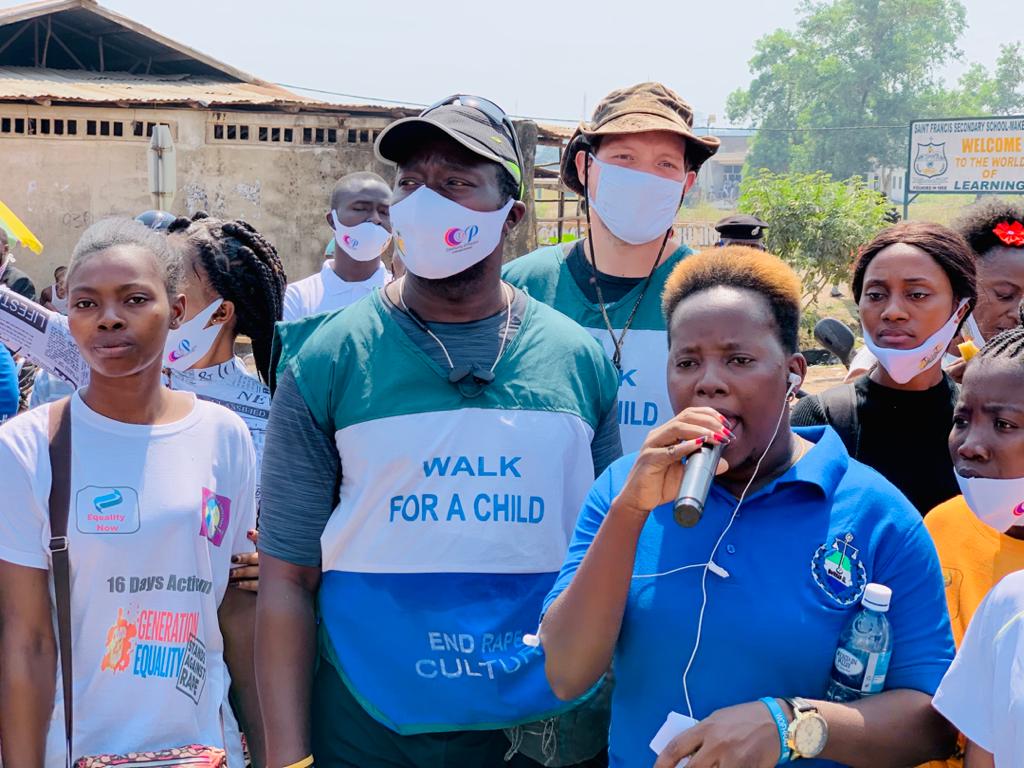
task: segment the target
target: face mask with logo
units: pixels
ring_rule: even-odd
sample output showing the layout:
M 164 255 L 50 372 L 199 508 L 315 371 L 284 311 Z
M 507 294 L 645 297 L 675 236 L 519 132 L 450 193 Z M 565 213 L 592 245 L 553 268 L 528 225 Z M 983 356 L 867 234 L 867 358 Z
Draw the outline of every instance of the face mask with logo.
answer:
M 1024 525 L 1024 477 L 1004 479 L 986 478 L 965 478 L 956 472 L 956 479 L 967 504 L 972 511 L 982 522 L 1002 534 L 1015 526 Z
M 493 252 L 501 240 L 505 220 L 514 203 L 512 198 L 502 208 L 495 211 L 476 211 L 461 205 L 422 185 L 405 199 L 391 206 L 391 218 L 399 254 L 407 270 L 418 277 L 429 279 L 444 279 L 460 273 L 481 261 Z
M 166 339 L 163 357 L 163 367 L 177 371 L 184 371 L 195 365 L 209 352 L 222 329 L 224 324 L 207 324 L 224 300 L 218 299 L 191 319 L 175 329 L 171 329 Z
M 865 344 L 893 380 L 900 384 L 905 384 L 918 375 L 940 362 L 947 347 L 956 334 L 961 318 L 961 310 L 969 303 L 964 299 L 944 326 L 943 326 L 918 347 L 906 350 L 880 347 L 871 337 L 866 328 L 862 327 Z
M 627 243 L 635 245 L 644 244 L 663 237 L 672 226 L 683 197 L 684 182 L 667 179 L 651 174 L 603 162 L 594 156 L 589 156 L 600 170 L 596 189 L 588 201 L 601 220 L 616 237 Z
M 333 209 L 331 213 L 336 244 L 340 248 L 354 260 L 362 262 L 368 262 L 380 257 L 390 242 L 392 235 L 383 227 L 373 222 L 365 221 L 353 227 L 342 224 Z

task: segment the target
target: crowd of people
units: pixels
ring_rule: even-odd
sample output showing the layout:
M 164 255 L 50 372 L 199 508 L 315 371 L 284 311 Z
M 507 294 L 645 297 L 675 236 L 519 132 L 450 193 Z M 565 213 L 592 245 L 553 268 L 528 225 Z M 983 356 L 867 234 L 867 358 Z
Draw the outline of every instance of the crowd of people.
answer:
M 405 768 L 518 766 L 766 768 L 799 759 L 808 765 L 1012 767 L 1024 762 L 1024 209 L 1006 200 L 976 205 L 951 227 L 918 221 L 892 224 L 861 248 L 850 273 L 866 346 L 855 381 L 801 398 L 808 367 L 800 351 L 801 277 L 761 243 L 767 222 L 747 216 L 721 222 L 721 244 L 696 253 L 674 235 L 676 213 L 719 140 L 694 133 L 692 108 L 663 84 L 644 83 L 609 93 L 566 145 L 561 181 L 580 197 L 588 223 L 583 240 L 509 253 L 508 235 L 526 216 L 524 161 L 513 121 L 485 98 L 457 94 L 382 131 L 374 151 L 396 170 L 393 184 L 368 171 L 342 177 L 332 190 L 325 219 L 332 235 L 319 273 L 288 283 L 277 249 L 247 221 L 150 213 L 92 224 L 38 299 L 0 230 L 0 299 L 67 327 L 89 377 L 75 388 L 8 338 L 0 348 L 0 701 L 0 755 L 7 768 L 118 765 Z M 827 695 L 841 635 L 873 585 L 890 589 L 891 661 L 876 670 L 882 689 L 846 702 Z M 690 462 L 713 445 L 718 464 L 698 523 L 684 528 L 672 508 Z M 251 362 L 238 356 L 239 338 L 251 346 Z

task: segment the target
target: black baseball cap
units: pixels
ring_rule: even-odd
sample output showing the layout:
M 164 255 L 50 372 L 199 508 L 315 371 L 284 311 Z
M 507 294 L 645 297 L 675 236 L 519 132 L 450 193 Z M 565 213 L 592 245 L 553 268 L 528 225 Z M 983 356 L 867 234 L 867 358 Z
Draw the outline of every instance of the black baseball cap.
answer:
M 478 156 L 500 165 L 509 172 L 519 186 L 521 199 L 523 187 L 523 161 L 513 124 L 500 107 L 482 97 L 460 96 L 448 98 L 425 110 L 418 116 L 399 119 L 383 130 L 376 140 L 374 153 L 384 162 L 395 164 L 408 157 L 410 149 L 439 130 Z

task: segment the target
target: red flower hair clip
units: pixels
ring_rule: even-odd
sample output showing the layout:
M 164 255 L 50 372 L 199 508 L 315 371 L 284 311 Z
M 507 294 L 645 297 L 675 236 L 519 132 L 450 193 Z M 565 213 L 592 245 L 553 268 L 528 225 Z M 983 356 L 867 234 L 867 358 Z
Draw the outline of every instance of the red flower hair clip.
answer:
M 1009 222 L 1005 221 L 999 223 L 992 231 L 999 239 L 1003 243 L 1008 246 L 1015 247 L 1024 247 L 1024 224 L 1018 221 Z

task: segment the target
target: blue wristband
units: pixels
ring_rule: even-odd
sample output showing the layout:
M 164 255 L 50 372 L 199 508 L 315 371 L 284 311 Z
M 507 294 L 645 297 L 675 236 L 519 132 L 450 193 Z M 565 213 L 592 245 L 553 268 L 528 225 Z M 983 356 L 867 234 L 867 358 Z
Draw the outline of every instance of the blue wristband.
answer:
M 782 709 L 775 699 L 771 697 L 764 697 L 758 700 L 766 706 L 778 730 L 780 745 L 780 758 L 777 765 L 781 765 L 790 762 L 791 758 L 791 753 L 788 747 L 787 740 L 789 722 L 787 717 Z

